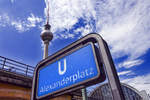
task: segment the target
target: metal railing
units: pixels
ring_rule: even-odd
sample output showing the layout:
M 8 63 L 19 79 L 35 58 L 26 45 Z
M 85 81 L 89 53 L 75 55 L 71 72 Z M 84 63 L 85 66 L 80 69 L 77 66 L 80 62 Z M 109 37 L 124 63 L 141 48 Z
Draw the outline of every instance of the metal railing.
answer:
M 17 61 L 12 60 L 4 57 L 0 56 L 0 70 L 4 70 L 10 72 L 22 75 L 29 77 L 33 77 L 34 70 L 35 68 L 29 65 L 21 63 Z

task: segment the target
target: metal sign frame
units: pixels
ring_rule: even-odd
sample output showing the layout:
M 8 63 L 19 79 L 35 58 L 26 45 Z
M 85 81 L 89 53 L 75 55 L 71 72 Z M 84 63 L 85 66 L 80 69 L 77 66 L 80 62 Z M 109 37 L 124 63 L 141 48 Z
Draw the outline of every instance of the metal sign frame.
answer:
M 40 62 L 37 66 L 35 70 L 33 82 L 32 91 L 32 100 L 36 100 L 50 98 L 60 95 L 73 91 L 77 89 L 85 88 L 85 87 L 101 82 L 105 80 L 105 75 L 103 70 L 103 66 L 99 56 L 95 49 L 96 49 L 96 45 L 95 47 L 94 42 L 92 38 L 83 38 L 79 40 L 64 48 L 51 56 L 48 57 Z M 98 75 L 97 76 L 90 79 L 86 80 L 82 82 L 77 83 L 70 86 L 48 94 L 40 97 L 37 96 L 37 88 L 38 84 L 37 86 L 38 77 L 39 75 L 38 74 L 40 69 L 43 68 L 48 65 L 54 62 L 63 57 L 68 55 L 89 44 L 89 42 L 92 46 L 92 48 L 96 65 L 98 71 Z
M 82 46 L 90 42 L 94 44 L 96 44 L 96 48 L 98 47 L 99 48 L 94 50 L 98 51 L 96 52 L 96 56 L 98 60 L 98 64 L 99 64 L 101 68 L 100 71 L 102 71 L 103 67 L 105 68 L 105 72 L 107 75 L 108 79 L 111 89 L 113 97 L 114 100 L 125 100 L 124 97 L 123 93 L 118 76 L 112 59 L 107 43 L 103 40 L 101 36 L 95 33 L 91 33 L 73 43 L 66 47 L 49 57 L 41 61 L 37 66 L 35 70 L 34 76 L 33 78 L 32 95 L 31 100 L 40 100 L 36 98 L 36 93 L 37 83 L 36 85 L 37 79 L 37 73 L 39 69 L 40 66 L 44 66 L 44 64 L 53 59 L 58 59 L 60 55 L 62 55 L 68 52 L 77 47 Z M 61 91 L 61 93 L 47 97 L 44 98 L 44 100 L 47 98 L 52 97 L 53 97 L 66 93 L 70 92 L 77 89 L 83 88 L 87 86 L 91 85 L 98 82 L 96 81 L 98 80 L 94 80 L 86 84 L 81 84 L 76 86 L 78 87 L 70 89 L 69 89 L 66 91 Z M 100 73 L 101 76 L 105 76 L 103 72 Z M 99 81 L 102 81 L 106 78 L 103 78 Z

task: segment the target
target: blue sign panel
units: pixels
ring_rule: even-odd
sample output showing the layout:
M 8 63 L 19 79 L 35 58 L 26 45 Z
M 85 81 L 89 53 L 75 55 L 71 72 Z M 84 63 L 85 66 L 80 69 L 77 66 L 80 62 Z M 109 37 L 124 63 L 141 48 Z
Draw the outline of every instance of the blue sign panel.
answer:
M 90 43 L 86 45 L 65 56 L 51 63 L 46 66 L 41 68 L 38 73 L 37 88 L 37 94 L 36 92 L 37 98 L 38 98 L 51 94 L 57 91 L 59 91 L 63 89 L 67 89 L 68 87 L 72 87 L 78 84 L 83 83 L 89 81 L 87 80 L 95 79 L 95 77 L 99 76 L 99 70 L 97 66 L 97 61 L 95 57 L 95 53 L 94 48 L 92 43 Z

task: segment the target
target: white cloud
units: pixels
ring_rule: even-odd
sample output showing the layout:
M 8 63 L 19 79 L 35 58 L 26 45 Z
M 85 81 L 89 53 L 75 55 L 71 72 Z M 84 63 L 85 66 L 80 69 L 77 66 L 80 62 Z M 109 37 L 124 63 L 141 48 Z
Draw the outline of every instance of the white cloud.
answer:
M 71 34 L 67 33 L 69 34 L 61 34 L 59 38 L 64 38 L 66 39 L 70 38 L 74 38 L 74 36 L 75 35 Z
M 15 28 L 18 32 L 23 32 L 29 30 L 29 29 L 37 26 L 37 24 L 38 24 L 42 22 L 42 18 L 35 16 L 32 12 L 29 17 L 21 19 L 22 18 L 18 18 L 14 19 L 10 18 L 8 14 L 4 14 L 0 16 L 0 26 L 2 27 L 6 27 L 10 26 Z
M 10 20 L 9 16 L 6 14 L 1 14 L 0 19 L 0 26 L 3 27 L 5 27 L 8 23 L 9 25 Z
M 118 72 L 119 77 L 120 76 L 127 75 L 133 75 L 135 73 L 130 70 L 129 70 L 127 71 Z
M 14 26 L 17 31 L 21 32 L 25 31 L 25 27 L 24 29 L 22 22 L 13 21 L 12 20 L 11 25 Z
M 11 3 L 14 3 L 15 0 L 11 0 Z
M 141 56 L 141 55 L 145 54 L 150 47 L 150 34 L 149 30 L 150 22 L 149 18 L 150 18 L 149 8 L 150 4 L 150 0 L 128 0 L 124 1 L 120 0 L 97 1 L 93 0 L 61 0 L 61 2 L 58 0 L 50 0 L 50 22 L 52 26 L 52 31 L 55 32 L 56 30 L 65 29 L 70 29 L 77 22 L 79 18 L 84 18 L 88 23 L 92 20 L 89 18 L 93 18 L 95 21 L 96 28 L 95 32 L 99 32 L 108 43 L 111 48 L 111 51 L 114 58 L 120 58 L 118 57 L 128 56 L 130 60 L 134 60 Z M 92 31 L 93 31 L 90 24 L 86 24 L 89 28 L 82 27 L 78 27 L 81 28 L 76 30 L 82 32 L 81 37 Z
M 72 27 L 78 20 L 78 18 L 83 17 L 87 17 L 87 18 L 91 17 L 91 15 L 93 16 L 95 12 L 93 7 L 92 6 L 94 5 L 91 5 L 91 1 L 89 0 L 61 0 L 61 2 L 58 0 L 49 0 L 50 4 L 50 22 L 52 26 L 52 31 L 54 31 L 54 33 L 57 29 L 61 29 L 65 28 L 68 29 Z M 44 1 L 47 2 L 47 0 Z M 46 13 L 46 8 L 45 11 Z
M 92 32 L 93 32 L 93 31 L 92 27 L 88 24 L 84 27 L 77 28 L 77 30 L 75 30 L 75 32 L 76 34 L 81 33 L 81 36 L 84 36 Z M 79 36 L 79 38 L 80 38 L 80 37 Z
M 115 11 L 109 11 L 113 14 L 104 15 L 101 20 L 98 20 L 98 25 L 101 26 L 101 29 L 97 31 L 101 33 L 101 34 L 107 41 L 112 48 L 111 51 L 114 57 L 116 58 L 121 57 L 125 55 L 129 55 L 130 57 L 130 59 L 135 59 L 144 54 L 150 47 L 150 33 L 148 30 L 150 25 L 150 21 L 149 20 L 150 14 L 146 13 L 150 10 L 147 8 L 150 4 L 150 2 L 146 0 L 130 1 L 126 1 L 129 2 L 125 4 L 121 4 L 124 3 L 120 1 L 118 5 L 118 2 L 114 2 L 113 0 L 109 2 L 110 6 L 110 7 L 107 8 Z M 127 6 L 123 9 L 120 8 L 124 6 Z M 136 5 L 132 6 L 131 5 L 132 3 Z
M 145 90 L 148 91 L 146 92 L 150 94 L 150 74 L 146 74 L 148 75 L 138 76 L 135 77 L 122 80 L 121 82 L 128 84 L 141 91 L 141 90 Z
M 139 65 L 143 63 L 144 61 L 140 59 L 136 59 L 138 60 L 126 60 L 123 62 L 118 64 L 118 67 L 121 68 L 121 67 L 128 68 L 134 67 Z
M 42 22 L 42 18 L 36 17 L 32 12 L 29 17 L 27 19 L 28 22 L 27 27 L 35 27 L 37 23 L 38 23 Z

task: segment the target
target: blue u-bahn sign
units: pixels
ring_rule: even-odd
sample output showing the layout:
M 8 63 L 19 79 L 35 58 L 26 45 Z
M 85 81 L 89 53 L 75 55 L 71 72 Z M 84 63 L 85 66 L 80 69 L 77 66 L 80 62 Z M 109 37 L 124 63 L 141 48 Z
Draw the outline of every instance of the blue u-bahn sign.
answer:
M 55 61 L 40 69 L 39 70 L 38 80 L 37 83 L 38 83 L 37 96 L 38 98 L 44 96 L 48 94 L 53 94 L 53 92 L 70 87 L 83 82 L 85 83 L 89 80 L 97 78 L 99 75 L 99 70 L 97 62 L 97 59 L 95 59 L 95 54 L 93 45 L 91 43 L 87 45 L 78 49 L 70 54 L 67 55 Z
M 90 38 L 84 39 L 84 38 L 80 40 L 79 40 L 76 42 L 59 51 L 51 56 L 50 56 L 39 63 L 36 68 L 33 81 L 32 92 L 32 100 L 37 100 L 41 99 L 50 98 L 57 96 L 61 94 L 70 92 L 80 88 L 84 88 L 87 86 L 88 86 L 101 82 L 105 80 L 105 75 L 103 72 L 103 65 L 101 61 L 100 54 L 99 54 L 97 46 L 94 44 L 95 42 L 96 41 Z

